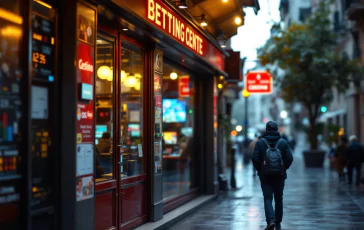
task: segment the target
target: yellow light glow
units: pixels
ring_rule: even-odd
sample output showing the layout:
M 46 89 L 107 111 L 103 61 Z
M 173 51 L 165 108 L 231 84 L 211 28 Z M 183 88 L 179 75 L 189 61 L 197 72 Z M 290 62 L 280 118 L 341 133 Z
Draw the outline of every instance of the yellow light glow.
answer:
M 239 25 L 243 22 L 242 21 L 241 17 L 237 16 L 235 19 L 235 23 L 238 25 Z
M 220 80 L 224 80 L 224 76 L 220 76 Z
M 107 76 L 106 80 L 109 81 L 113 81 L 113 72 L 111 68 Z
M 170 75 L 170 79 L 175 80 L 178 78 L 178 74 L 175 72 L 171 72 Z
M 50 9 L 52 9 L 52 6 L 46 3 L 39 0 L 33 0 L 36 2 Z
M 120 77 L 120 82 L 123 83 L 127 77 L 127 75 L 125 71 L 123 70 L 121 70 Z
M 227 3 L 229 1 L 227 0 L 221 0 L 225 3 Z
M 109 74 L 109 73 L 111 70 L 109 66 L 103 66 L 99 67 L 99 68 L 97 72 L 97 75 L 99 78 L 104 80 L 108 78 Z
M 220 83 L 216 86 L 220 89 L 224 88 L 222 87 L 224 86 Z
M 205 27 L 209 24 L 205 21 L 204 21 L 199 24 L 203 27 Z
M 130 88 L 135 86 L 137 82 L 137 81 L 136 77 L 132 75 L 133 76 L 128 76 L 124 83 L 126 87 L 129 87 Z
M 40 41 L 42 41 L 43 40 L 42 35 L 35 33 L 33 33 L 33 39 Z
M 54 44 L 55 40 L 54 42 L 54 37 L 52 37 L 51 40 L 51 44 L 54 45 Z
M 22 33 L 22 30 L 20 28 L 13 26 L 8 26 L 6 27 L 1 29 L 1 35 L 2 35 L 6 37 L 13 37 L 17 38 L 21 37 Z
M 250 96 L 250 94 L 245 88 L 242 93 L 243 97 L 245 97 L 246 98 Z
M 141 83 L 140 80 L 137 80 L 137 82 L 135 86 L 134 87 L 135 90 L 140 91 L 141 87 Z
M 19 16 L 13 13 L 2 8 L 0 8 L 0 18 L 4 19 L 11 22 L 18 24 L 22 24 L 23 22 L 23 21 L 22 17 Z

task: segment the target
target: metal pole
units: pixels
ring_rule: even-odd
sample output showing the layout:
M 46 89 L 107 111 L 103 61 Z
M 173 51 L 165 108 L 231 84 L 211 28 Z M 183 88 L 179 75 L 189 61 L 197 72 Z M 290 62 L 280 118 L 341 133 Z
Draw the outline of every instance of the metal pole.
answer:
M 249 124 L 248 119 L 248 97 L 245 97 L 245 104 L 244 102 L 245 106 L 244 123 L 245 127 L 244 132 L 244 151 L 248 148 L 248 135 L 247 137 L 248 129 L 248 122 Z M 246 152 L 243 152 L 245 153 L 246 153 Z

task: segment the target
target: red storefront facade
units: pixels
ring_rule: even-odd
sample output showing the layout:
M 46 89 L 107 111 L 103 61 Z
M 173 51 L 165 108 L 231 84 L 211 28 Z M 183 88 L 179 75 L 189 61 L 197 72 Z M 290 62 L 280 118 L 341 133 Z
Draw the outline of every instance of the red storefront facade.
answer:
M 201 195 L 208 194 L 217 194 L 217 98 L 216 77 L 226 76 L 224 63 L 227 55 L 213 38 L 167 1 L 156 0 L 112 1 L 31 1 L 19 0 L 9 4 L 0 5 L 0 10 L 9 13 L 1 22 L 2 29 L 15 25 L 22 32 L 17 35 L 19 50 L 16 54 L 18 68 L 22 70 L 17 79 L 21 91 L 14 90 L 20 101 L 18 121 L 11 121 L 18 126 L 19 132 L 12 131 L 14 127 L 6 128 L 15 135 L 4 144 L 13 152 L 2 151 L 1 158 L 13 164 L 12 174 L 0 172 L 1 180 L 0 185 L 9 201 L 0 205 L 0 210 L 13 210 L 6 218 L 0 218 L 0 226 L 10 229 L 130 229 L 147 222 L 161 220 L 164 214 Z M 8 96 L 3 91 L 1 96 Z

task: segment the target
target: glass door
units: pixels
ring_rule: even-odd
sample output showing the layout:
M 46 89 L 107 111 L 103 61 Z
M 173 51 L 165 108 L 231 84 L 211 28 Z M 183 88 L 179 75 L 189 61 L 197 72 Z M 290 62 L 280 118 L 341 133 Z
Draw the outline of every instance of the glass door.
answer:
M 147 189 L 145 164 L 146 162 L 144 143 L 145 138 L 143 130 L 144 121 L 143 108 L 143 84 L 145 68 L 144 69 L 145 57 L 143 50 L 136 45 L 122 38 L 120 45 L 120 74 L 119 83 L 120 91 L 119 95 L 120 101 L 119 106 L 120 112 L 119 116 L 120 122 L 119 130 L 120 160 L 119 164 L 120 176 L 120 221 L 121 229 L 127 229 L 141 223 L 146 221 L 146 193 Z
M 118 196 L 119 192 L 118 185 L 118 168 L 115 166 L 118 161 L 118 154 L 116 154 L 118 150 L 117 128 L 119 123 L 115 118 L 117 113 L 117 109 L 115 97 L 116 93 L 117 71 L 117 65 L 115 57 L 117 53 L 116 41 L 116 37 L 111 34 L 107 36 L 99 33 L 96 40 L 97 48 L 95 90 L 95 139 L 95 168 L 96 206 L 95 210 L 96 220 L 96 230 L 113 229 L 117 229 L 118 224 Z

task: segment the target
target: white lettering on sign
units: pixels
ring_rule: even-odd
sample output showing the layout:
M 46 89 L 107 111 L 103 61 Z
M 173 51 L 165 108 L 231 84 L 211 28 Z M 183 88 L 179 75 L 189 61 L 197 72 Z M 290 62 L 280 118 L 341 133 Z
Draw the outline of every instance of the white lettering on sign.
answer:
M 160 2 L 160 0 L 148 0 L 148 4 L 147 17 L 151 22 L 164 31 L 197 53 L 202 56 L 204 55 L 203 48 L 203 43 L 204 41 L 201 36 L 195 33 L 194 30 L 178 18 L 176 14 L 163 6 Z
M 78 66 L 80 70 L 84 70 L 89 72 L 93 72 L 94 70 L 94 69 L 93 65 L 89 64 L 87 61 L 85 62 L 84 63 L 82 59 L 80 59 L 78 63 Z
M 251 90 L 268 90 L 268 85 L 249 85 L 248 89 Z

